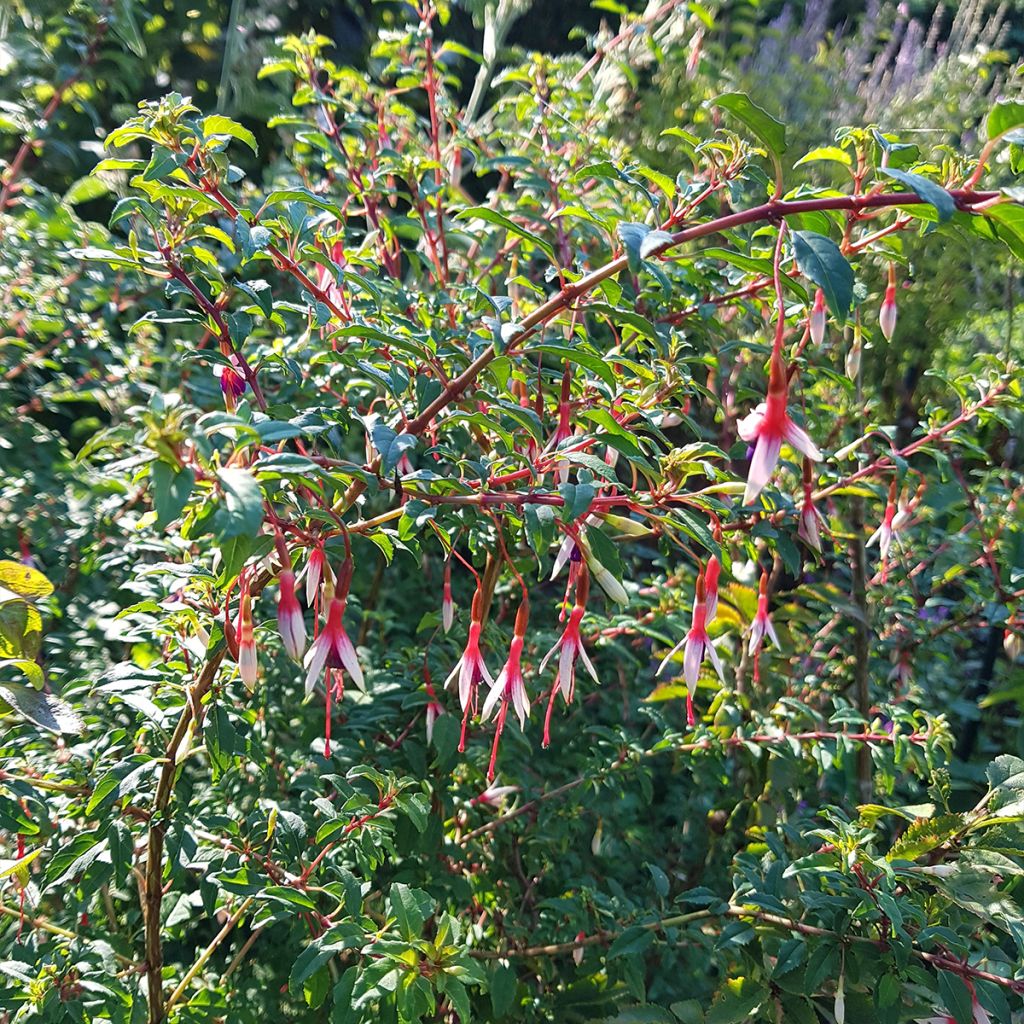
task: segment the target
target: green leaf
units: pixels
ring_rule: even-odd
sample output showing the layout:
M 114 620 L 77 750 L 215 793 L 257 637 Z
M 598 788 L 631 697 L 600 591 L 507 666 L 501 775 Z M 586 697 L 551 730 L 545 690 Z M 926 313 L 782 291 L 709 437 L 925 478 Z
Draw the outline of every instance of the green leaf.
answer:
M 208 138 L 214 136 L 226 136 L 236 139 L 249 147 L 255 153 L 259 152 L 256 137 L 251 131 L 232 119 L 222 115 L 211 115 L 204 118 L 201 123 L 203 134 Z
M 794 253 L 800 271 L 823 290 L 828 305 L 838 324 L 842 327 L 852 307 L 854 282 L 854 276 L 852 268 L 835 243 L 829 237 L 812 232 L 793 231 Z
M 953 1016 L 958 1024 L 973 1024 L 974 1019 L 972 1005 L 972 999 L 970 991 L 962 978 L 950 972 L 940 970 L 937 972 L 938 978 L 939 992 L 942 1003 Z
M 220 538 L 225 539 L 245 536 L 254 537 L 262 522 L 263 516 L 263 497 L 259 486 L 249 470 L 234 468 L 227 468 L 220 471 L 218 475 L 225 497 L 224 505 L 218 512 L 218 527 Z
M 395 469 L 403 453 L 415 447 L 417 440 L 415 435 L 397 433 L 384 423 L 378 420 L 370 426 L 371 441 L 382 458 L 381 472 L 388 477 Z
M 82 732 L 83 724 L 77 713 L 70 705 L 51 694 L 42 693 L 31 687 L 15 684 L 5 683 L 0 685 L 0 698 L 8 703 L 15 712 L 42 729 L 57 734 L 76 734 Z M 35 665 L 29 661 L 18 665 Z
M 995 104 L 989 113 L 986 124 L 988 139 L 993 140 L 1002 136 L 1013 129 L 1024 127 L 1024 103 L 1013 100 L 1001 100 Z
M 108 194 L 110 190 L 108 183 L 102 179 L 92 175 L 88 175 L 77 180 L 70 186 L 63 197 L 63 201 L 66 205 L 74 206 L 79 203 L 88 202 Z
M 621 957 L 639 955 L 653 944 L 655 936 L 653 930 L 637 925 L 627 929 L 614 940 L 607 953 L 607 960 L 612 960 Z
M 260 895 L 291 906 L 304 911 L 316 911 L 317 905 L 311 896 L 294 887 L 273 885 L 263 889 Z
M 190 495 L 195 479 L 195 472 L 188 466 L 176 470 L 167 463 L 159 461 L 152 464 L 150 473 L 153 485 L 153 503 L 158 516 L 154 525 L 160 530 L 179 517 Z
M 722 94 L 712 101 L 713 105 L 720 107 L 728 111 L 744 124 L 766 147 L 773 156 L 780 158 L 787 150 L 785 126 L 762 108 L 752 102 L 748 96 L 739 92 Z
M 0 560 L 0 586 L 22 597 L 32 601 L 37 601 L 50 595 L 53 591 L 53 586 L 41 572 L 23 563 L 7 560 Z
M 504 1017 L 511 1009 L 515 998 L 518 982 L 516 971 L 510 965 L 499 965 L 491 972 L 489 990 L 493 1010 L 496 1018 Z
M 427 918 L 433 912 L 433 903 L 428 894 L 419 889 L 411 888 L 403 883 L 397 882 L 392 884 L 388 898 L 390 913 L 396 920 L 400 934 L 408 942 L 419 938 Z
M 315 194 L 306 188 L 298 187 L 275 190 L 268 195 L 264 203 L 264 208 L 287 202 L 300 202 L 333 213 L 344 221 L 344 214 L 336 204 L 325 198 Z
M 936 209 L 940 223 L 949 220 L 956 211 L 956 203 L 952 195 L 945 189 L 929 179 L 917 174 L 887 167 L 881 167 L 879 173 L 894 179 L 911 188 L 922 201 L 930 204 Z
M 546 240 L 500 213 L 485 206 L 476 206 L 463 209 L 456 215 L 456 219 L 478 219 L 503 228 L 509 233 L 533 243 L 553 262 L 557 262 L 555 256 L 553 246 Z
M 989 783 L 993 789 L 1000 788 L 1013 790 L 1024 791 L 1024 760 L 1012 755 L 1004 754 L 996 758 L 986 769 L 986 773 Z
M 115 34 L 123 41 L 136 57 L 143 59 L 146 55 L 146 47 L 135 18 L 133 7 L 134 0 L 116 0 L 112 22 L 112 27 Z

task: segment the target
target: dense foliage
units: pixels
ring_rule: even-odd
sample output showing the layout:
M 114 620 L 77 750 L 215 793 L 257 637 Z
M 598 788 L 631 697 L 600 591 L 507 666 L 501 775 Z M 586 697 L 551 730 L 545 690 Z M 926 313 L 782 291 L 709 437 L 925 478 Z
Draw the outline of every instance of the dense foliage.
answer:
M 1024 988 L 1024 763 L 1018 725 L 1024 569 L 1020 382 L 1013 331 L 1013 263 L 1023 255 L 1024 102 L 989 91 L 954 140 L 902 130 L 878 108 L 833 132 L 776 120 L 779 81 L 729 63 L 728 5 L 653 4 L 579 54 L 510 53 L 503 45 L 526 4 L 473 4 L 483 55 L 451 37 L 443 3 L 387 10 L 364 67 L 349 66 L 317 31 L 282 37 L 235 95 L 258 95 L 266 126 L 173 90 L 125 109 L 100 82 L 131 94 L 131 67 L 173 47 L 143 5 L 90 0 L 39 28 L 29 11 L 3 51 L 18 70 L 2 109 L 9 147 L 1 194 L 0 445 L 0 1021 L 99 1021 L 797 1021 L 1021 1020 Z M 90 142 L 58 148 L 82 115 L 104 130 L 102 159 L 80 174 Z M 651 98 L 682 82 L 671 116 Z M 899 388 L 891 377 L 910 362 L 921 380 Z M 965 267 L 979 268 L 969 298 L 960 289 Z

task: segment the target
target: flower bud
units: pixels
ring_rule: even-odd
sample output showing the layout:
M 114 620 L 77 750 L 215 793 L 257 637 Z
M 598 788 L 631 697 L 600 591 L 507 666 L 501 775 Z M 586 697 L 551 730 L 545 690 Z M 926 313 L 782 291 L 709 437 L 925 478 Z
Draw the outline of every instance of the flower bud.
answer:
M 895 277 L 895 265 L 889 264 L 889 279 L 879 316 L 879 325 L 882 333 L 887 341 L 891 340 L 896 324 L 897 317 Z
M 286 653 L 295 661 L 301 661 L 305 651 L 306 635 L 305 624 L 301 608 L 295 594 L 295 574 L 289 569 L 283 569 L 279 575 L 279 595 L 277 615 L 279 629 Z
M 1003 643 L 1005 652 L 1008 659 L 1012 662 L 1016 662 L 1024 651 L 1024 641 L 1019 633 L 1011 629 L 1007 629 L 1004 633 Z
M 816 292 L 813 308 L 809 318 L 809 327 L 811 339 L 815 345 L 820 346 L 824 340 L 826 327 L 827 315 L 824 292 L 819 288 Z
M 257 653 L 254 638 L 250 595 L 247 588 L 241 599 L 238 633 L 238 665 L 241 678 L 250 692 L 255 690 L 258 672 Z
M 451 590 L 451 564 L 449 560 L 445 566 L 442 603 L 442 623 L 444 632 L 448 633 L 453 625 L 454 617 L 454 607 Z

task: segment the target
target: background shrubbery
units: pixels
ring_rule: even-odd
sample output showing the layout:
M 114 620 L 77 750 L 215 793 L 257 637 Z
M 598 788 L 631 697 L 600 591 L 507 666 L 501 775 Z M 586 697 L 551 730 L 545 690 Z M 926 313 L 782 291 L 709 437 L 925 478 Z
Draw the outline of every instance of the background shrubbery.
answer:
M 1024 234 L 1016 186 L 1024 106 L 1017 102 L 1021 16 L 1012 5 L 619 4 L 283 5 L 83 1 L 16 5 L 0 14 L 0 155 L 0 549 L 0 1020 L 152 1021 L 782 1021 L 1020 1020 L 1024 985 L 1020 601 L 1024 580 L 1017 270 Z M 316 551 L 355 569 L 343 619 L 366 680 L 325 702 L 324 684 L 286 656 L 277 620 L 281 568 L 302 570 Z M 480 609 L 485 660 L 494 675 L 506 658 L 524 591 L 531 597 L 523 660 L 533 713 L 525 730 L 468 716 L 462 752 L 459 693 L 443 689 Z M 790 370 L 789 407 L 826 455 L 812 466 L 787 448 L 769 487 L 745 508 L 743 419 L 765 396 L 773 337 Z M 711 636 L 725 665 L 724 683 L 705 665 L 688 726 L 681 656 L 657 668 L 690 627 L 695 594 L 713 556 L 723 566 Z M 866 192 L 924 198 L 860 219 L 839 210 L 784 208 L 730 227 L 715 220 L 762 206 L 774 190 L 776 156 L 792 203 Z M 553 699 L 554 665 L 538 670 L 590 578 L 582 636 L 601 685 L 579 668 L 573 703 Z M 762 577 L 780 644 L 750 651 Z M 890 265 L 898 282 L 896 333 L 886 340 L 877 323 Z M 889 512 L 900 515 L 889 559 L 865 544 Z M 811 338 L 809 316 L 820 285 L 832 307 L 824 339 Z M 800 529 L 808 493 L 820 514 L 820 553 Z M 251 602 L 257 683 L 243 678 Z M 590 275 L 621 256 L 622 268 L 592 289 Z M 450 578 L 455 624 L 445 629 L 444 594 Z

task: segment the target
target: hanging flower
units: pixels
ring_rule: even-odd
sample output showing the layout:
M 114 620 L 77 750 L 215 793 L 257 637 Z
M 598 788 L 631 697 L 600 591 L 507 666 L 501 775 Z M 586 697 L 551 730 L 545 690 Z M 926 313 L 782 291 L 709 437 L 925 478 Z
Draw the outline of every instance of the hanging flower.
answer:
M 286 653 L 295 661 L 301 661 L 305 650 L 306 640 L 306 632 L 304 619 L 301 607 L 295 595 L 295 577 L 292 569 L 282 569 L 279 575 L 279 593 L 277 615 L 279 630 Z
M 238 652 L 237 661 L 241 678 L 250 692 L 255 690 L 258 672 L 257 655 L 254 637 L 250 595 L 247 581 L 243 582 L 237 631 L 238 639 Z
M 520 787 L 513 785 L 500 785 L 495 778 L 483 792 L 469 800 L 471 806 L 498 806 L 505 798 L 519 791 Z
M 457 678 L 460 704 L 464 712 L 468 715 L 471 705 L 475 704 L 477 689 L 481 680 L 486 680 L 488 684 L 493 684 L 493 679 L 484 661 L 480 648 L 480 637 L 482 629 L 482 613 L 483 595 L 479 586 L 474 595 L 471 608 L 471 619 L 467 642 L 462 655 L 445 681 L 445 687 L 450 688 Z
M 451 563 L 449 558 L 445 565 L 443 585 L 442 606 L 442 624 L 444 632 L 448 633 L 453 625 L 454 617 L 454 606 L 452 598 L 451 585 Z
M 486 720 L 496 712 L 497 724 L 488 771 L 488 779 L 493 781 L 497 753 L 509 706 L 513 707 L 522 730 L 530 711 L 530 702 L 527 694 L 521 666 L 521 660 L 529 614 L 528 598 L 524 594 L 516 616 L 513 636 L 506 663 L 493 683 L 482 708 L 482 717 Z
M 767 589 L 769 576 L 766 571 L 762 571 L 760 579 L 757 611 L 751 627 L 748 654 L 753 655 L 758 654 L 766 634 L 776 648 L 780 647 L 777 635 L 769 614 Z
M 721 682 L 725 681 L 721 660 L 711 641 L 706 628 L 707 622 L 706 589 L 703 574 L 697 580 L 691 627 L 686 635 L 666 656 L 659 667 L 656 674 L 660 675 L 679 651 L 684 649 L 684 679 L 687 685 L 687 717 L 689 726 L 695 724 L 692 699 L 695 693 L 701 664 L 706 658 L 710 661 L 718 675 Z
M 824 291 L 818 287 L 816 293 L 813 308 L 809 318 L 809 330 L 811 339 L 816 346 L 820 346 L 824 340 L 827 320 L 827 314 Z
M 544 727 L 542 745 L 546 748 L 550 741 L 550 719 L 556 695 L 560 692 L 566 704 L 570 703 L 574 695 L 576 662 L 581 660 L 595 682 L 600 683 L 597 674 L 583 646 L 580 628 L 589 591 L 589 573 L 582 567 L 577 586 L 574 605 L 562 634 L 541 661 L 538 672 L 542 675 L 554 653 L 559 652 L 558 669 L 548 704 Z
M 890 262 L 888 270 L 888 282 L 879 316 L 879 325 L 882 333 L 887 341 L 891 340 L 895 329 L 897 318 L 895 265 Z
M 821 459 L 821 454 L 807 433 L 792 420 L 787 412 L 788 384 L 781 354 L 774 350 L 771 360 L 767 399 L 738 424 L 738 431 L 742 439 L 754 445 L 743 503 L 750 505 L 764 487 L 776 466 L 784 442 L 814 461 Z
M 714 553 L 708 561 L 704 574 L 706 613 L 706 624 L 710 624 L 716 617 L 719 599 L 718 584 L 721 568 L 718 558 Z
M 226 409 L 230 412 L 234 412 L 238 401 L 244 394 L 247 388 L 247 383 L 242 371 L 242 365 L 238 356 L 232 353 L 229 357 L 230 365 L 221 365 L 216 368 L 215 372 L 219 378 L 220 387 L 225 400 Z
M 305 578 L 305 595 L 307 607 L 313 608 L 325 567 L 325 557 L 322 544 L 318 543 L 310 553 L 306 563 L 299 575 L 298 579 Z
M 347 602 L 348 580 L 351 576 L 351 569 L 343 566 L 339 576 L 339 589 L 331 598 L 328 609 L 327 622 L 307 653 L 305 661 L 306 672 L 305 691 L 307 697 L 311 695 L 322 672 L 344 670 L 360 689 L 364 688 L 364 679 L 354 647 L 344 628 L 343 619 Z
M 893 541 L 899 531 L 910 520 L 910 514 L 905 502 L 901 501 L 897 505 L 896 496 L 896 481 L 891 484 L 885 511 L 882 522 L 869 539 L 866 546 L 878 545 L 882 563 L 887 562 Z

